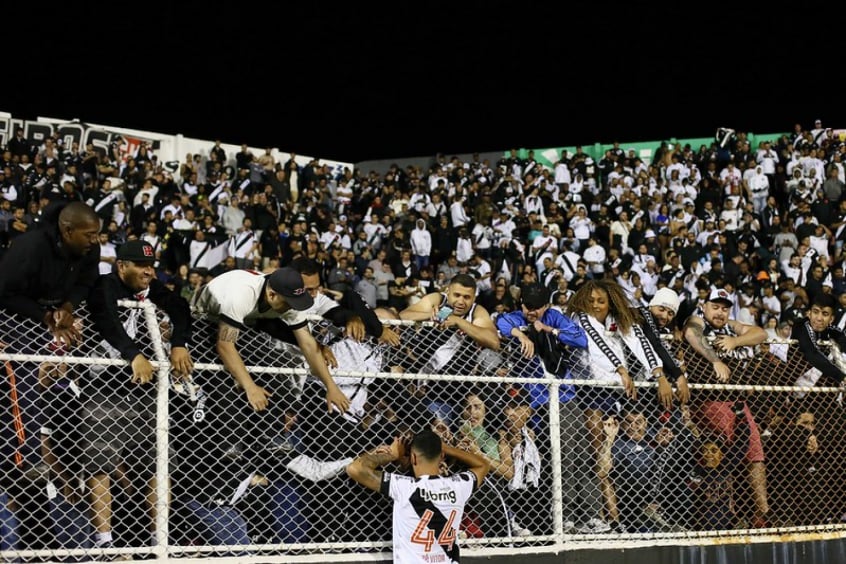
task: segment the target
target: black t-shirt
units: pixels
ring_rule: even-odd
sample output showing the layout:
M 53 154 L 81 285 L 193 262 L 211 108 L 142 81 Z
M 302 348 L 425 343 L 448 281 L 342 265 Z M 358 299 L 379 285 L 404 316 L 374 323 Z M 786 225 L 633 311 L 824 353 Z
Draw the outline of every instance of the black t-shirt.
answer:
M 790 308 L 783 310 L 779 320 L 781 322 L 783 321 L 792 322 L 795 324 L 802 322 L 806 316 L 806 311 L 804 307 L 791 306 Z
M 680 256 L 682 266 L 687 270 L 691 270 L 691 265 L 699 260 L 703 255 L 703 249 L 698 245 L 688 245 L 690 246 L 683 247 L 678 251 Z

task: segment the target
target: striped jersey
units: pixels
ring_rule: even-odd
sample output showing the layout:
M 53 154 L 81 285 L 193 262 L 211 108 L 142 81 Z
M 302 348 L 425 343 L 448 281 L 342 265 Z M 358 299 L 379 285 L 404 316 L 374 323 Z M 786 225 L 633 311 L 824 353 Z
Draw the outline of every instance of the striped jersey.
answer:
M 465 505 L 476 487 L 476 475 L 469 471 L 463 471 L 447 477 L 433 476 L 416 477 L 384 472 L 381 486 L 381 493 L 393 500 L 393 563 L 398 564 L 458 564 L 459 558 L 458 533 Z

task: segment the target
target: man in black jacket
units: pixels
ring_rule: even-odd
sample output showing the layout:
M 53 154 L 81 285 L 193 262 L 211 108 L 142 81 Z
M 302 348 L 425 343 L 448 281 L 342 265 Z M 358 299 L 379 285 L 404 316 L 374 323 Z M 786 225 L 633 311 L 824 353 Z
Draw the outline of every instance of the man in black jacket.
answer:
M 9 344 L 8 352 L 27 354 L 50 354 L 57 350 L 64 351 L 80 343 L 81 337 L 78 321 L 73 311 L 85 300 L 98 276 L 100 220 L 92 208 L 80 202 L 59 202 L 44 209 L 42 228 L 29 231 L 14 240 L 0 264 L 0 307 L 3 311 L 4 338 Z M 11 419 L 3 426 L 2 465 L 12 463 L 19 467 L 39 462 L 38 363 L 23 363 L 14 367 L 16 378 L 4 382 L 2 396 L 13 403 L 2 410 Z M 22 422 L 21 432 L 15 433 L 11 417 Z
M 846 365 L 842 353 L 846 348 L 846 334 L 833 324 L 836 301 L 832 294 L 820 292 L 813 297 L 804 319 L 797 319 L 793 324 L 790 338 L 797 341 L 789 346 L 787 369 L 780 372 L 772 383 L 805 387 L 833 387 L 842 386 L 846 375 Z M 809 393 L 805 391 L 794 391 L 789 401 L 781 397 L 782 403 L 777 407 L 781 413 L 810 413 L 819 422 L 825 420 L 825 424 L 817 424 L 816 435 L 830 453 L 841 453 L 846 443 L 839 422 L 841 410 L 840 393 Z M 841 456 L 832 456 L 829 464 L 823 465 L 818 473 L 822 484 L 835 482 L 840 479 L 846 469 L 846 465 Z M 842 507 L 844 502 L 843 488 L 835 488 L 824 504 L 830 508 Z M 792 511 L 799 498 L 793 497 L 785 509 Z M 802 373 L 796 378 L 796 371 L 790 368 L 801 367 Z M 795 445 L 800 437 L 787 437 Z M 789 464 L 782 464 L 795 472 L 796 468 Z M 792 432 L 802 436 L 801 428 Z M 807 443 L 808 438 L 804 437 L 803 448 Z M 800 451 L 791 451 L 794 456 Z M 801 480 L 808 481 L 804 475 Z
M 793 324 L 790 338 L 796 340 L 797 344 L 791 346 L 789 360 L 796 356 L 800 356 L 810 364 L 812 368 L 798 378 L 800 379 L 794 383 L 799 386 L 839 386 L 846 375 L 844 363 L 840 359 L 839 351 L 846 350 L 846 335 L 838 328 L 832 324 L 836 307 L 836 300 L 831 294 L 819 293 L 811 301 L 811 305 L 804 319 Z M 820 342 L 833 343 L 839 350 L 827 354 Z
M 41 226 L 15 238 L 0 264 L 0 319 L 3 325 L 3 341 L 9 343 L 4 352 L 23 354 L 63 354 L 81 343 L 81 321 L 73 315 L 77 307 L 88 298 L 90 290 L 97 278 L 100 249 L 98 242 L 100 221 L 92 208 L 80 202 L 70 203 L 61 201 L 49 205 L 43 210 Z M 44 422 L 42 389 L 40 381 L 42 362 L 15 362 L 6 364 L 7 375 L 0 382 L 0 395 L 2 399 L 0 431 L 0 472 L 7 494 L 22 506 L 17 515 L 21 520 L 21 530 L 37 536 L 38 524 L 49 520 L 42 512 L 46 506 L 40 496 L 43 486 L 37 479 L 47 476 L 42 465 L 40 431 Z M 42 542 L 27 538 L 24 544 Z
M 130 240 L 117 250 L 117 262 L 113 272 L 98 279 L 89 298 L 89 306 L 94 327 L 110 346 L 119 352 L 121 357 L 131 363 L 132 382 L 143 384 L 151 381 L 153 368 L 142 352 L 140 346 L 128 333 L 120 317 L 117 301 L 124 299 L 142 301 L 149 300 L 166 313 L 172 326 L 170 341 L 170 358 L 174 373 L 179 377 L 188 377 L 192 370 L 192 363 L 186 345 L 191 336 L 192 322 L 188 303 L 156 278 L 154 266 L 155 252 L 151 244 L 141 240 Z
M 132 309 L 122 314 L 118 306 L 118 300 L 150 301 L 167 314 L 170 326 L 169 341 L 171 370 L 177 379 L 190 377 L 194 365 L 186 347 L 192 332 L 192 319 L 187 302 L 155 277 L 155 253 L 153 247 L 145 241 L 131 240 L 119 247 L 114 271 L 98 279 L 88 300 L 94 328 L 104 340 L 100 347 L 110 359 L 119 356 L 130 363 L 130 368 L 92 366 L 91 377 L 83 379 L 83 398 L 81 432 L 82 469 L 89 494 L 96 546 L 111 546 L 112 540 L 110 477 L 122 463 L 128 466 L 145 482 L 150 512 L 155 509 L 155 455 L 156 395 L 153 386 L 137 386 L 153 381 L 154 368 L 147 357 L 152 351 L 153 342 L 143 342 L 139 321 L 144 315 L 142 309 Z

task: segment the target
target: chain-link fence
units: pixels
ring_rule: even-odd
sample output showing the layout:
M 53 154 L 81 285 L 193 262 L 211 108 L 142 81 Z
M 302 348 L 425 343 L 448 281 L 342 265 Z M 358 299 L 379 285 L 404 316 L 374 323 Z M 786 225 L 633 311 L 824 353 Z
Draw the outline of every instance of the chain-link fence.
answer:
M 132 384 L 128 364 L 92 330 L 85 310 L 77 313 L 84 344 L 69 351 L 54 342 L 45 328 L 5 313 L 0 320 L 0 340 L 4 341 L 2 497 L 0 535 L 3 558 L 33 561 L 75 561 L 116 557 L 256 556 L 345 553 L 390 550 L 391 502 L 351 481 L 343 471 L 353 457 L 405 433 L 431 426 L 446 442 L 483 453 L 492 463 L 488 477 L 469 502 L 461 526 L 464 545 L 483 551 L 491 547 L 553 547 L 619 538 L 690 538 L 743 530 L 746 534 L 841 529 L 846 509 L 843 488 L 844 407 L 840 388 L 827 387 L 799 350 L 787 343 L 768 343 L 745 357 L 726 359 L 734 375 L 728 384 L 716 383 L 712 365 L 683 343 L 673 342 L 674 354 L 684 361 L 691 384 L 691 402 L 668 410 L 658 403 L 656 383 L 638 378 L 636 400 L 590 379 L 591 359 L 580 349 L 562 349 L 561 379 L 550 377 L 537 357 L 525 357 L 516 339 L 503 339 L 498 351 L 479 347 L 469 336 L 428 323 L 390 322 L 401 341 L 396 347 L 368 338 L 359 343 L 326 321 L 312 320 L 312 335 L 331 352 L 332 374 L 352 404 L 346 415 L 329 412 L 321 384 L 311 376 L 299 348 L 256 331 L 244 331 L 236 344 L 253 379 L 267 393 L 269 408 L 258 413 L 224 369 L 215 348 L 216 326 L 205 319 L 196 319 L 189 349 L 196 367 L 191 382 L 175 382 L 169 375 L 169 319 L 148 303 L 126 303 L 121 310 L 124 326 L 156 368 L 158 377 L 150 384 Z M 628 359 L 633 375 L 639 372 L 636 361 Z

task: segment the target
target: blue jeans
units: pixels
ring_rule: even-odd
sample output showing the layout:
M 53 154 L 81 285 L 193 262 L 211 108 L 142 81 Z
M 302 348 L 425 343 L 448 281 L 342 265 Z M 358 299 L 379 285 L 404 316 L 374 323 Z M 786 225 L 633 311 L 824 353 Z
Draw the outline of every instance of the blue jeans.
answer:
M 191 500 L 187 505 L 192 514 L 205 526 L 203 533 L 204 541 L 210 545 L 240 545 L 251 544 L 251 540 L 248 535 L 247 523 L 238 511 L 234 507 L 203 504 L 196 500 Z
M 274 520 L 272 527 L 280 542 L 287 543 L 296 543 L 307 542 L 309 526 L 306 517 L 303 513 L 304 505 L 301 493 L 294 482 L 279 478 L 271 483 L 271 496 L 270 507 Z
M 49 511 L 52 522 L 52 527 L 55 538 L 61 547 L 66 549 L 83 548 L 90 548 L 93 529 L 86 515 L 86 507 L 83 501 L 72 505 L 61 496 L 57 497 L 49 501 Z
M 0 550 L 4 551 L 17 549 L 20 541 L 19 535 L 20 523 L 16 515 L 7 507 L 8 500 L 8 496 L 4 491 L 0 495 Z

